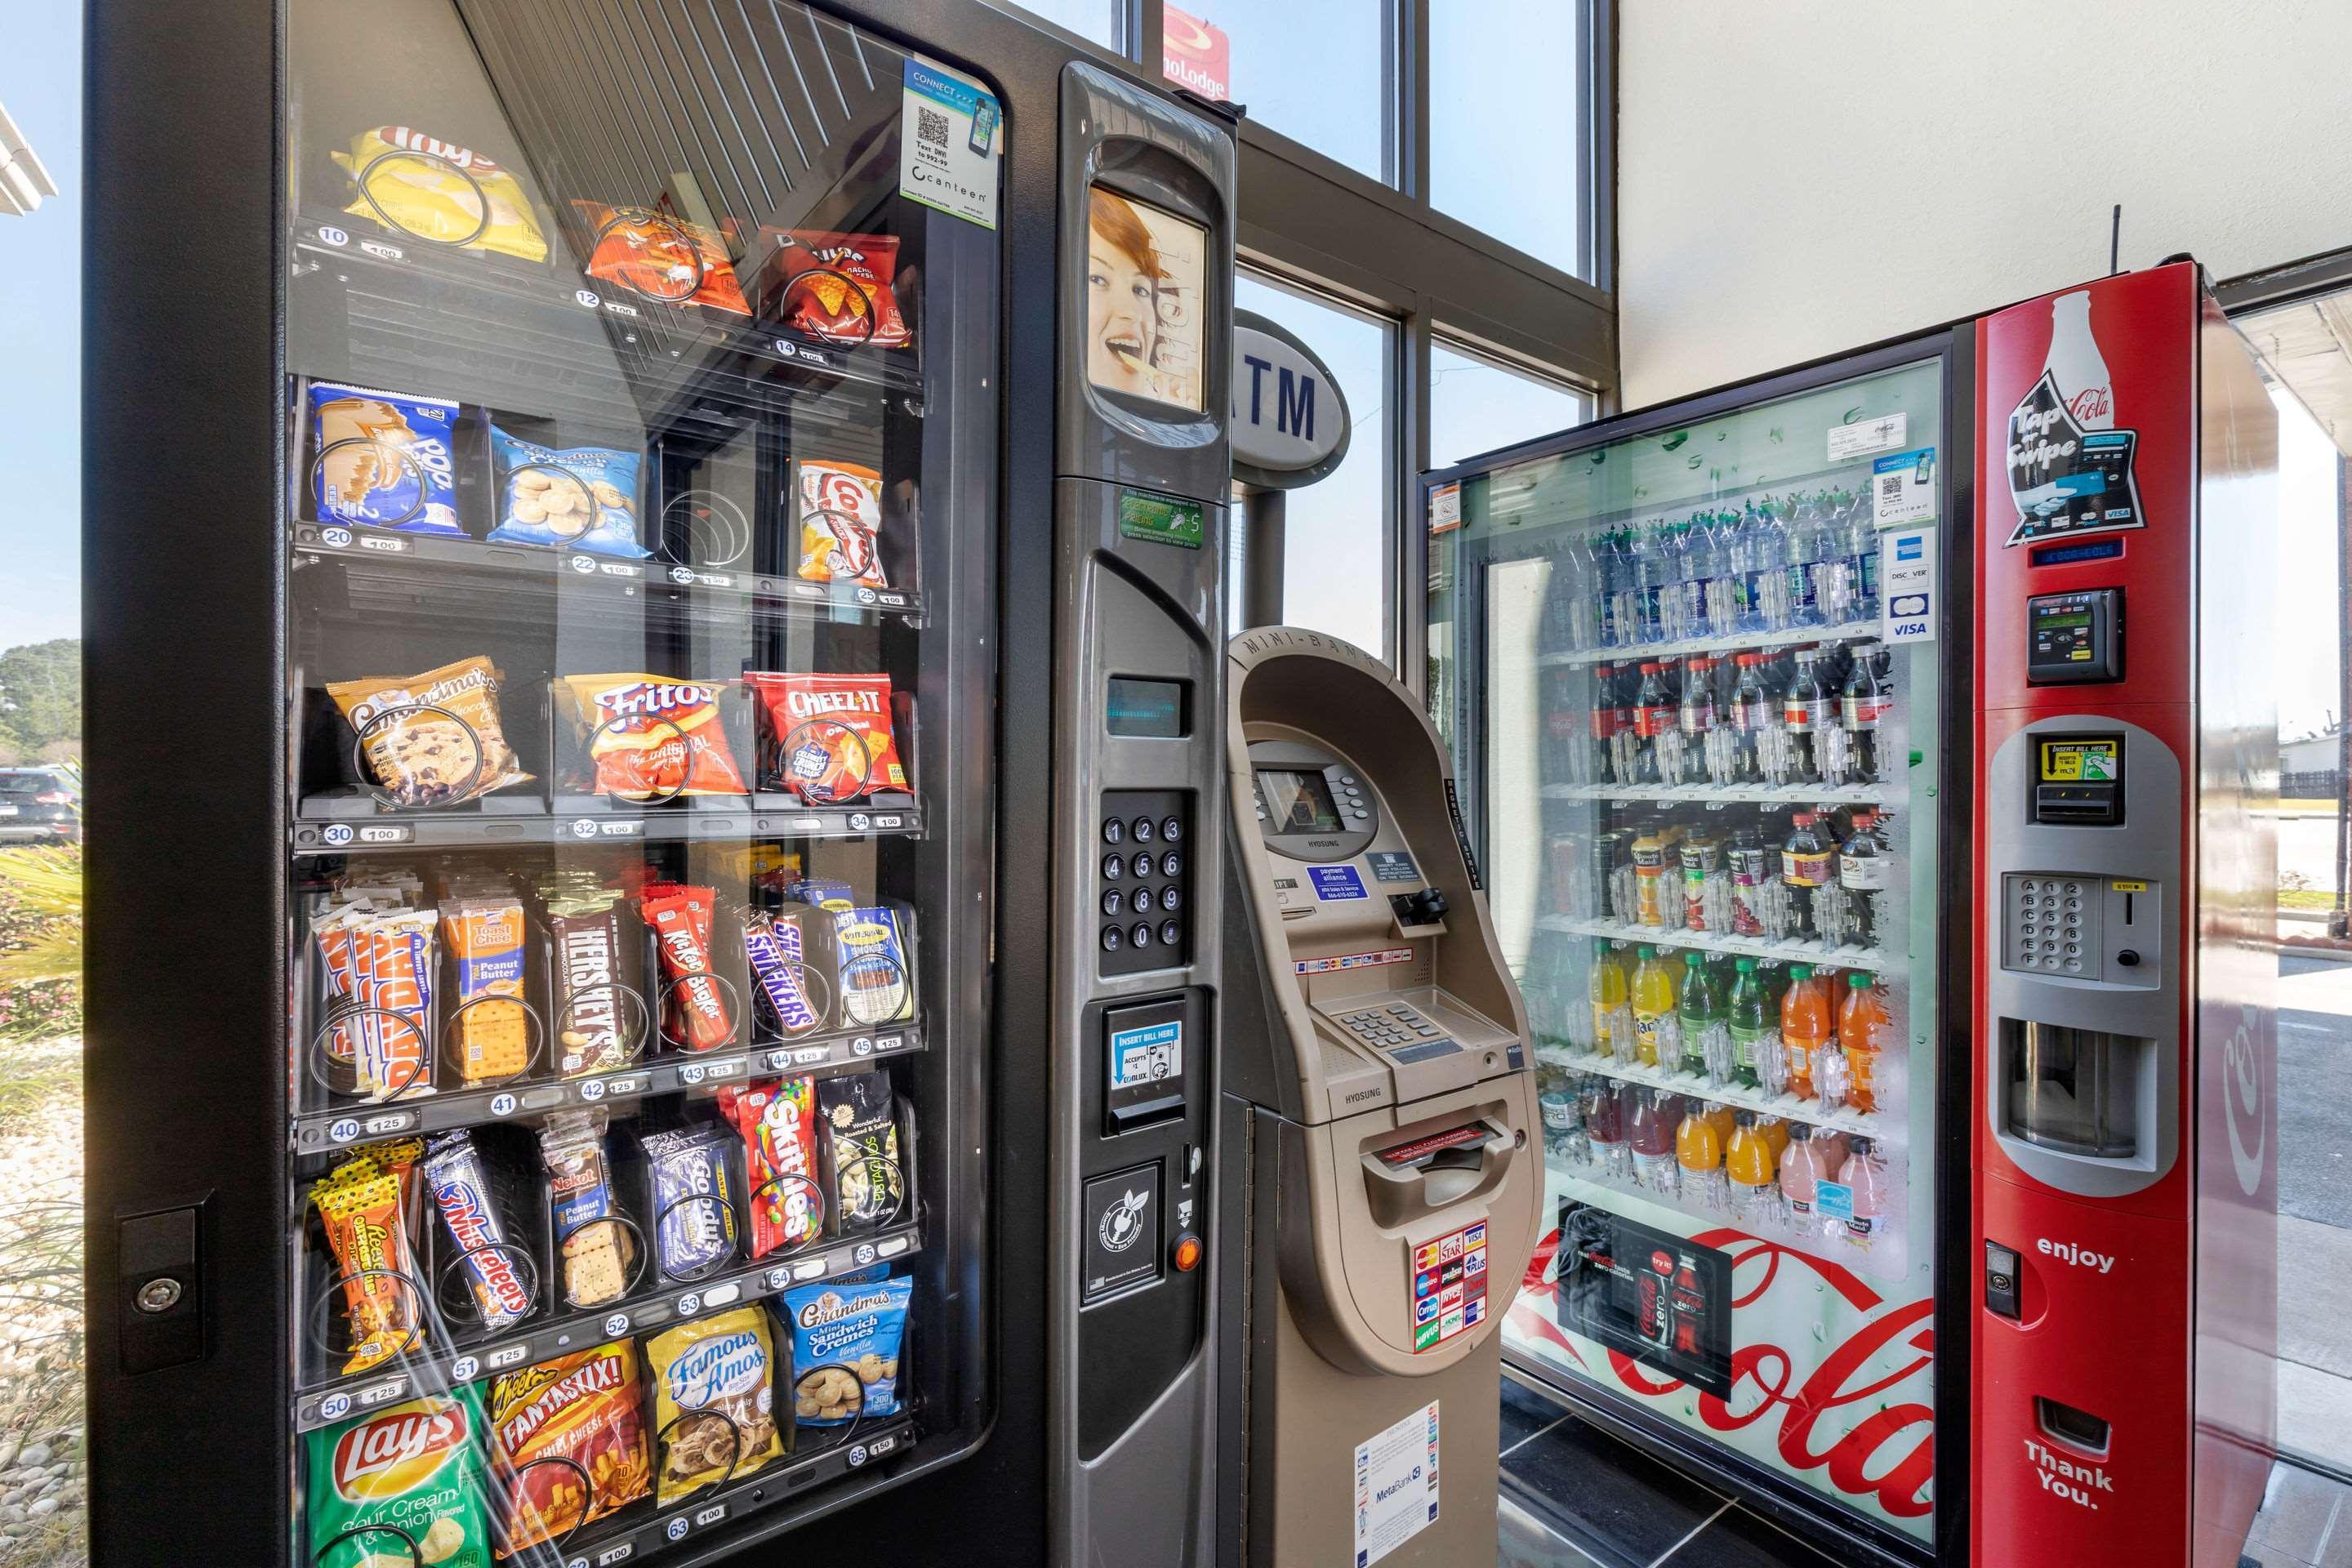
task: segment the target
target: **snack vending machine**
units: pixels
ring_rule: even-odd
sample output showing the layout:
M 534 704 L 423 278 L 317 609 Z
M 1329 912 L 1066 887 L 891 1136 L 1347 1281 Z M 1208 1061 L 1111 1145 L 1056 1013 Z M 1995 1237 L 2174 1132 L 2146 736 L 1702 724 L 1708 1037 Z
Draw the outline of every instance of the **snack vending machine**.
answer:
M 1529 1005 L 1547 1158 L 1548 1212 L 1524 1289 L 1505 1321 L 1507 1364 L 1568 1392 L 1623 1430 L 1828 1534 L 1923 1557 L 1945 1539 L 1935 1491 L 1937 1414 L 1951 1402 L 1936 1349 L 1956 1322 L 1944 1251 L 1966 1211 L 1965 1179 L 1942 1145 L 1956 985 L 1948 971 L 1967 771 L 1967 603 L 1950 598 L 1969 528 L 1969 342 L 1946 331 L 1565 433 L 1430 478 L 1432 714 L 1449 734 L 1499 934 Z
M 922 37 L 893 6 L 332 0 L 199 8 L 135 0 L 91 18 L 88 516 L 89 746 L 89 1249 L 94 1562 L 372 1567 L 757 1560 L 760 1550 L 914 1556 L 975 1531 L 974 1562 L 1055 1562 L 1089 1524 L 1047 1511 L 1055 1468 L 1103 1458 L 1085 1506 L 1152 1526 L 1206 1495 L 1205 1384 L 1206 1285 L 1171 1259 L 1207 1137 L 1215 932 L 1196 933 L 1184 860 L 1219 842 L 1201 802 L 1223 763 L 1215 637 L 1232 244 L 1230 132 L 982 6 L 926 8 Z M 1105 1111 L 1084 1040 L 1045 1054 L 1063 995 L 1192 1020 L 1184 1065 Z M 1047 694 L 1082 572 L 1152 595 L 1097 638 L 1108 684 Z M 1081 1285 L 1056 1233 L 1107 1181 L 1150 1170 L 1148 1203 L 1123 1186 L 1118 1278 Z M 1115 826 L 1151 850 L 1115 884 L 1136 918 L 1104 925 L 1091 868 Z M 1059 800 L 1055 757 L 1089 757 L 1120 799 Z M 1049 1395 L 1118 1381 L 1119 1399 L 1079 1415 Z M 1146 1448 L 1153 1497 L 1129 1498 Z

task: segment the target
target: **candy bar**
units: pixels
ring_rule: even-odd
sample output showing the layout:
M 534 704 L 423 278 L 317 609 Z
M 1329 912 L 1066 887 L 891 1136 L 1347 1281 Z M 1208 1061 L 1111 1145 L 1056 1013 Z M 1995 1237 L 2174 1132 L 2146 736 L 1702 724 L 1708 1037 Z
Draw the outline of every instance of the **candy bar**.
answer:
M 674 1279 L 690 1278 L 732 1257 L 737 1246 L 737 1225 L 731 1176 L 724 1151 L 730 1134 L 716 1126 L 646 1134 L 639 1141 L 647 1163 L 652 1188 L 656 1260 L 664 1274 Z
M 663 883 L 647 885 L 638 905 L 642 917 L 656 934 L 665 984 L 664 1037 L 691 1051 L 714 1050 L 730 1042 L 736 1031 L 725 994 L 711 972 L 713 891 L 710 888 Z
M 738 1130 L 745 1146 L 751 1209 L 749 1223 L 751 1258 L 756 1260 L 781 1247 L 797 1247 L 814 1239 L 821 1226 L 822 1198 L 814 1186 L 815 1168 L 814 1081 L 798 1076 L 767 1083 L 723 1088 L 718 1097 L 720 1113 Z
M 821 1026 L 823 1019 L 808 995 L 805 981 L 805 952 L 801 920 L 790 912 L 752 915 L 744 925 L 746 955 L 754 979 L 768 1000 L 781 1033 L 787 1037 L 803 1034 Z

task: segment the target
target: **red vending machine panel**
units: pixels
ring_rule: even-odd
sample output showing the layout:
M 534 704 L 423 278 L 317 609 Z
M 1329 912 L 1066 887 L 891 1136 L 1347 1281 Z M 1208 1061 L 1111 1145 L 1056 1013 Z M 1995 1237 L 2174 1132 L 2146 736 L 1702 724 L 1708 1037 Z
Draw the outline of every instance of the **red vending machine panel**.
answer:
M 2270 1004 L 2270 843 L 2249 808 L 2275 780 L 2274 733 L 2261 658 L 2276 426 L 2250 355 L 2206 300 L 2194 263 L 2105 279 L 2009 309 L 1980 321 L 1978 701 L 1975 1214 L 1979 1263 L 1970 1485 L 1976 1563 L 2235 1563 L 2272 1446 L 2274 1196 Z M 2233 1138 L 2243 1157 L 2214 1163 L 2210 1150 Z

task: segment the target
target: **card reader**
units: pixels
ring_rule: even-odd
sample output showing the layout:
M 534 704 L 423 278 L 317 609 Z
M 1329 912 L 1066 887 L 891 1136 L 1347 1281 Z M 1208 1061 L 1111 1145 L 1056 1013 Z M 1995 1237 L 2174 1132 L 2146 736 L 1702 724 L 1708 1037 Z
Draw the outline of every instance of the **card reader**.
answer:
M 2117 681 L 2123 678 L 2123 589 L 2103 588 L 2071 593 L 2032 596 L 2028 600 L 2027 680 L 2030 686 Z

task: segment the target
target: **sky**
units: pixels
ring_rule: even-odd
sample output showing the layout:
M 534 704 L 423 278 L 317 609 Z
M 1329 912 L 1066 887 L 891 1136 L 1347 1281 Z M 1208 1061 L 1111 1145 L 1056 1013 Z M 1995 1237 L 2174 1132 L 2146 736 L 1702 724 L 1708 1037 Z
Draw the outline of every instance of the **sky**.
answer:
M 79 271 L 81 206 L 80 5 L 49 3 L 16 7 L 9 22 L 10 49 L 0 60 L 0 100 L 60 190 L 29 216 L 0 217 L 0 648 L 79 634 Z

